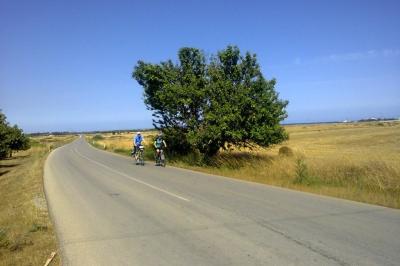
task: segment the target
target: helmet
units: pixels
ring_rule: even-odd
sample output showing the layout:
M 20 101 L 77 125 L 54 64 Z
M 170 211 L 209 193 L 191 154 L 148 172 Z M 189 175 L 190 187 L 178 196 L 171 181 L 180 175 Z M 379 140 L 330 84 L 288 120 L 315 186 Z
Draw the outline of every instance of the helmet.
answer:
M 141 132 L 137 132 L 137 135 L 141 135 Z

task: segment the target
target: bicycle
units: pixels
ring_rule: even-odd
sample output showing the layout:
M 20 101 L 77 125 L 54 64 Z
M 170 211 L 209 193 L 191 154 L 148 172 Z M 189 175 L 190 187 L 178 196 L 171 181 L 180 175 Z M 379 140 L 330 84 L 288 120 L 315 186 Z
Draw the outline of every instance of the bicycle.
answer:
M 160 166 L 165 167 L 166 165 L 166 163 L 164 151 L 163 149 L 158 149 L 157 148 L 155 157 L 156 165 L 156 166 Z
M 144 166 L 144 146 L 142 145 L 140 145 L 137 150 L 136 153 L 135 157 L 136 163 L 136 165 L 140 165 Z

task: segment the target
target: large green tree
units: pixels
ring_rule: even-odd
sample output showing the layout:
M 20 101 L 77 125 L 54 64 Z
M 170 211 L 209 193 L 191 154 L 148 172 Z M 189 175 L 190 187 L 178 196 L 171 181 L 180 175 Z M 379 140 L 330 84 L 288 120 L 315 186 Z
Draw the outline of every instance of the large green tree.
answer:
M 207 60 L 203 52 L 195 48 L 181 48 L 178 53 L 179 63 L 175 64 L 170 60 L 156 64 L 146 63 L 140 60 L 135 67 L 132 75 L 144 89 L 144 96 L 147 107 L 154 112 L 153 125 L 163 131 L 175 150 L 186 152 L 192 149 L 197 149 L 202 153 L 208 156 L 216 154 L 220 148 L 225 148 L 230 145 L 250 147 L 254 145 L 259 145 L 264 147 L 281 142 L 288 137 L 280 123 L 287 116 L 285 108 L 289 102 L 279 99 L 278 94 L 274 89 L 276 81 L 264 79 L 255 54 L 245 53 L 243 56 L 237 46 L 229 46 Z

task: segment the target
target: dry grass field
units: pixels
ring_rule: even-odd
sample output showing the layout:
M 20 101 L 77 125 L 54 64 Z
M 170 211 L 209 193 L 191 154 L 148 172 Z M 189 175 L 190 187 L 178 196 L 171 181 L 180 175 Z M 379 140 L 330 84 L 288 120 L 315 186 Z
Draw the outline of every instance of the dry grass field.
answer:
M 107 133 L 99 135 L 85 135 L 88 142 L 98 148 L 106 150 L 124 155 L 130 155 L 133 146 L 133 138 L 137 132 L 126 132 L 117 134 Z M 153 139 L 157 133 L 156 131 L 146 131 L 141 133 L 144 139 L 144 145 L 147 147 L 151 146 Z M 151 149 L 146 149 L 145 154 L 148 159 L 153 157 Z
M 61 136 L 59 137 L 42 137 L 32 138 L 32 146 L 29 150 L 16 153 L 12 158 L 4 160 L 0 160 L 0 193 L 1 197 L 0 206 L 0 265 L 44 265 L 47 259 L 53 251 L 57 251 L 57 243 L 53 226 L 50 220 L 43 188 L 43 168 L 45 160 L 50 150 L 55 148 L 72 140 L 74 136 Z M 60 261 L 57 255 L 50 265 L 59 265 Z
M 104 148 L 109 150 L 113 150 L 117 148 L 129 150 L 133 149 L 132 148 L 133 138 L 136 134 L 136 132 L 125 132 L 123 133 L 116 134 L 108 133 L 102 134 L 100 135 L 104 138 L 102 139 L 96 140 L 96 143 Z M 151 145 L 153 137 L 155 136 L 156 132 L 157 131 L 148 131 L 146 132 L 142 132 L 142 135 L 144 139 L 144 143 L 146 146 Z M 91 138 L 95 135 L 86 135 L 90 138 Z
M 184 158 L 174 159 L 170 164 L 180 167 L 256 182 L 280 186 L 320 194 L 386 206 L 400 209 L 400 122 L 382 122 L 339 124 L 300 125 L 286 126 L 291 138 L 284 143 L 267 149 L 221 151 L 209 166 L 198 164 L 191 158 Z M 111 151 L 127 154 L 131 146 L 133 133 L 120 135 L 104 135 L 104 140 L 98 140 L 95 145 Z M 150 132 L 146 135 L 154 135 L 156 132 Z M 144 137 L 150 140 L 151 136 Z

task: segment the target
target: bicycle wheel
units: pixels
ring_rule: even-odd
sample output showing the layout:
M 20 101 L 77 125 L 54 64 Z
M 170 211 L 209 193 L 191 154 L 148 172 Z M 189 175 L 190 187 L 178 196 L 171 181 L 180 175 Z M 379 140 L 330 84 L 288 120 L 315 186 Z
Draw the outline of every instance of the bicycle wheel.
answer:
M 140 163 L 143 167 L 144 163 L 144 157 L 143 150 L 141 150 L 140 153 Z
M 160 156 L 160 164 L 163 168 L 164 167 L 166 166 L 166 162 L 164 153 L 163 152 Z

